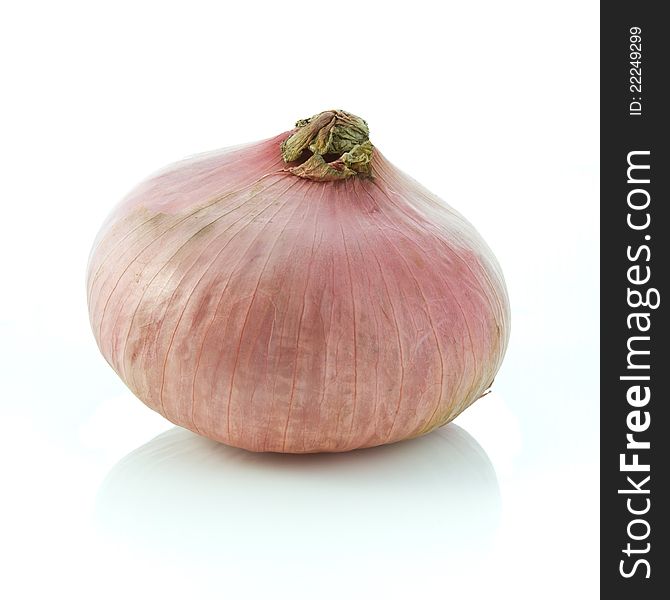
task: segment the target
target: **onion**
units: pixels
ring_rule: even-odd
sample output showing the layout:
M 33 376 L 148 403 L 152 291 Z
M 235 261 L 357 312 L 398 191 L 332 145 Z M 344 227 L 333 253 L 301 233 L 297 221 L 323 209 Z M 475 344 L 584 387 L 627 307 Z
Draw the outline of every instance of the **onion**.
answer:
M 387 161 L 369 141 L 366 121 L 343 111 L 327 111 L 297 123 L 296 129 L 260 142 L 197 156 L 171 166 L 139 185 L 113 212 L 96 238 L 89 262 L 87 283 L 90 320 L 101 353 L 135 395 L 172 422 L 217 441 L 249 450 L 300 453 L 348 450 L 379 445 L 422 435 L 448 422 L 487 392 L 501 364 L 509 336 L 509 304 L 502 273 L 489 247 L 463 217 Z

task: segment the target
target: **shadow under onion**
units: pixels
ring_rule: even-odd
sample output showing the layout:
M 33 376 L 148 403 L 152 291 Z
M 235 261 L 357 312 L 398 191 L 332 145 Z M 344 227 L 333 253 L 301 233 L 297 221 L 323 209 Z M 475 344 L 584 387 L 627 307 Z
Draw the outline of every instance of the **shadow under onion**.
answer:
M 499 521 L 500 497 L 496 474 L 485 452 L 471 435 L 452 423 L 426 436 L 396 444 L 338 454 L 291 455 L 253 453 L 216 443 L 177 426 L 133 451 L 113 467 L 100 488 L 96 504 L 96 520 L 106 533 L 157 551 L 184 554 L 193 558 L 261 557 L 297 560 L 345 553 L 350 556 L 431 552 L 461 556 L 468 551 L 482 552 L 490 541 Z

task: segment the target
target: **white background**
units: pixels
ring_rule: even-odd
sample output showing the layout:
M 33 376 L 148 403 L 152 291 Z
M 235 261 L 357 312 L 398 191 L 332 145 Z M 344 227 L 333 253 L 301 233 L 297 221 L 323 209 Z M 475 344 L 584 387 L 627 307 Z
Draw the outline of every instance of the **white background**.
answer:
M 0 596 L 7 598 L 389 598 L 412 597 L 595 598 L 598 594 L 598 40 L 597 2 L 344 2 L 15 2 L 0 14 L 1 107 L 0 364 L 2 371 L 0 457 Z M 213 444 L 173 427 L 134 398 L 99 355 L 88 326 L 83 277 L 90 245 L 106 213 L 135 183 L 165 164 L 197 152 L 265 138 L 290 128 L 295 120 L 329 108 L 344 108 L 368 120 L 373 142 L 395 163 L 468 217 L 493 248 L 506 274 L 512 303 L 513 331 L 508 354 L 492 393 L 463 414 L 454 425 L 415 442 L 336 457 L 263 457 Z M 115 467 L 122 458 L 169 429 L 169 433 Z

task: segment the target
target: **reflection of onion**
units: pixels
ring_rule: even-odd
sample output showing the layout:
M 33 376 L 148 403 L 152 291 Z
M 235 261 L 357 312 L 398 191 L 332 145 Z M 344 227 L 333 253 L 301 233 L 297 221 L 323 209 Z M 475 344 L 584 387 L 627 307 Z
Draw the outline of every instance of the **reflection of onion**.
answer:
M 135 542 L 209 556 L 271 556 L 288 551 L 300 553 L 396 553 L 418 548 L 446 553 L 455 548 L 459 554 L 471 547 L 480 549 L 497 525 L 500 501 L 495 473 L 484 451 L 466 431 L 452 424 L 429 435 L 403 443 L 343 454 L 297 456 L 253 453 L 217 444 L 178 427 L 162 434 L 122 459 L 108 475 L 98 495 L 98 516 L 104 528 Z

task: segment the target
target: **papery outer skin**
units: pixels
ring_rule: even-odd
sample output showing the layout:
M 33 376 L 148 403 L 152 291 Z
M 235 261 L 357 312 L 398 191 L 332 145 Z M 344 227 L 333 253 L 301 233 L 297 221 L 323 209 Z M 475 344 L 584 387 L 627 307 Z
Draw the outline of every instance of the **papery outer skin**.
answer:
M 372 164 L 373 178 L 326 182 L 306 181 L 287 172 L 278 147 L 288 132 L 269 140 L 203 155 L 175 164 L 141 184 L 116 208 L 99 233 L 90 257 L 87 282 L 90 320 L 101 353 L 137 397 L 174 423 L 221 442 L 250 450 L 300 453 L 347 450 L 393 442 L 421 435 L 451 420 L 488 390 L 501 364 L 509 336 L 509 304 L 503 276 L 493 254 L 472 226 L 459 214 L 392 165 L 375 149 Z

